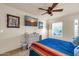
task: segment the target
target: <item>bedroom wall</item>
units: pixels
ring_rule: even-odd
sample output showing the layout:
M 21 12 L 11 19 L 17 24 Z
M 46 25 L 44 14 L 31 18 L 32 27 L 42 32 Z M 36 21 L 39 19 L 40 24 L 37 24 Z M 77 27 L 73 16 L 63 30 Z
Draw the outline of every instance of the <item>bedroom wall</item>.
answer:
M 0 4 L 0 54 L 1 54 L 8 51 L 13 50 L 13 49 L 19 48 L 21 44 L 21 41 L 24 40 L 25 38 L 24 38 L 24 33 L 28 32 L 27 33 L 31 33 L 31 32 L 38 32 L 38 33 L 41 33 L 43 35 L 44 33 L 42 33 L 42 30 L 39 30 L 37 27 L 26 27 L 24 26 L 24 15 L 27 15 L 27 13 L 23 12 L 23 11 L 13 8 L 9 6 L 7 6 L 3 4 Z M 8 13 L 9 14 L 15 15 L 20 17 L 20 28 L 8 28 L 6 26 L 7 25 L 7 22 L 6 22 L 7 21 L 6 14 Z M 44 39 L 45 37 L 43 37 Z M 44 21 L 43 21 L 44 22 Z M 45 23 L 44 24 L 45 24 Z
M 73 23 L 75 19 L 78 19 L 79 21 L 79 13 L 74 13 L 76 14 L 72 14 L 64 16 L 59 18 L 53 19 L 50 21 L 50 28 L 49 32 L 50 30 L 50 35 L 48 36 L 53 37 L 52 34 L 52 25 L 51 27 L 52 23 L 57 22 L 63 22 L 63 34 L 62 41 L 63 39 L 67 41 L 71 41 L 74 36 L 74 30 Z

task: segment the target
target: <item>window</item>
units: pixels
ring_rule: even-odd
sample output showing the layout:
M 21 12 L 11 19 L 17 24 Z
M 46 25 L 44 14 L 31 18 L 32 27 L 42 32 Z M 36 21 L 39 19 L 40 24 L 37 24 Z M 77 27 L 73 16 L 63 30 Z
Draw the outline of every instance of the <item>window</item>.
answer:
M 58 23 L 53 23 L 52 26 L 52 31 L 53 37 L 58 37 L 63 35 L 63 27 L 62 29 L 63 23 L 61 22 L 56 22 Z
M 78 36 L 78 19 L 75 19 L 74 22 L 74 37 Z

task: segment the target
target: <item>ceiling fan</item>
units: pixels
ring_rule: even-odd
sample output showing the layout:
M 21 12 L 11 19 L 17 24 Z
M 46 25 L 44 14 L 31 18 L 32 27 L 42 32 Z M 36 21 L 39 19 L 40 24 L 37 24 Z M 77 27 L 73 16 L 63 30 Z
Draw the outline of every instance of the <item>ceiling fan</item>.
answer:
M 52 16 L 53 14 L 53 12 L 62 12 L 64 10 L 62 9 L 53 9 L 59 4 L 57 3 L 53 3 L 52 6 L 48 7 L 48 9 L 38 8 L 40 10 L 45 10 L 46 12 L 40 15 L 48 14 Z

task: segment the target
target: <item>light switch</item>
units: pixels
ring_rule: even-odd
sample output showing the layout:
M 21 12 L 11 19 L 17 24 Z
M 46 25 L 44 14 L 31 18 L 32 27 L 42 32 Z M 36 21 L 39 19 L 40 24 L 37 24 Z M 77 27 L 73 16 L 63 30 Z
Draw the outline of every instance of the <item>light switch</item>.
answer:
M 0 30 L 1 33 L 5 31 L 1 30 Z

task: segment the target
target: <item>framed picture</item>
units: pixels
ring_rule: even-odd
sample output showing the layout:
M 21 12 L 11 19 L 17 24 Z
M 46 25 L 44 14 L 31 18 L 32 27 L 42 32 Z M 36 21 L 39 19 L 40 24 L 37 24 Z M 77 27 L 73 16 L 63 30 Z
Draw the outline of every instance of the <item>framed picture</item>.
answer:
M 7 27 L 10 28 L 19 28 L 20 26 L 20 17 L 8 14 L 7 15 Z
M 37 26 L 38 22 L 38 19 L 30 16 L 25 16 L 25 26 Z
M 38 27 L 39 29 L 43 29 L 43 22 L 39 21 L 38 23 Z

